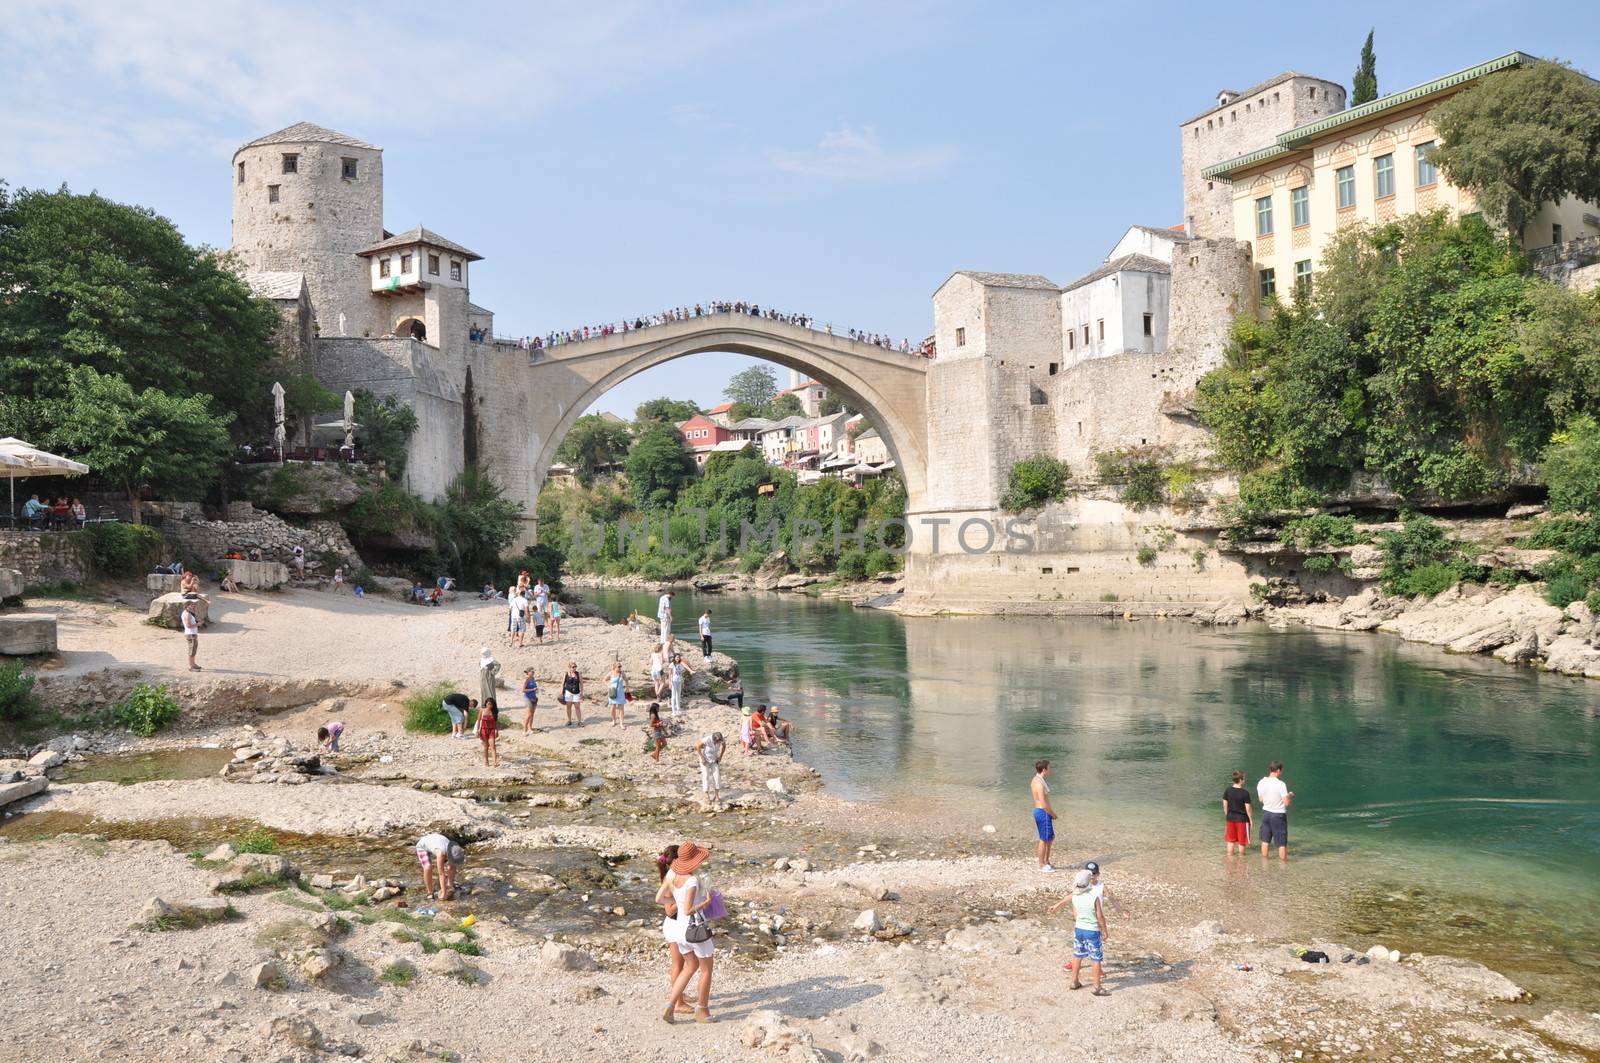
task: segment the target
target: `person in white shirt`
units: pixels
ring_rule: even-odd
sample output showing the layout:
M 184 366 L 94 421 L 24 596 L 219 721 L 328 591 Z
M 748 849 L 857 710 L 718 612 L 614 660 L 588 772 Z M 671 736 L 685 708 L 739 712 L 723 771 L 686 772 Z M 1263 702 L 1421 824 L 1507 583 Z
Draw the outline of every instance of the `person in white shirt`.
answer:
M 521 595 L 514 595 L 508 600 L 511 640 L 514 646 L 521 647 L 525 644 L 525 639 L 529 601 Z
M 708 659 L 712 653 L 711 611 L 708 607 L 699 618 L 698 622 L 703 658 Z
M 682 695 L 686 677 L 695 673 L 683 660 L 682 655 L 675 655 L 669 667 L 669 677 L 670 709 L 672 718 L 676 720 L 682 715 Z
M 696 745 L 696 751 L 701 773 L 703 793 L 709 810 L 717 810 L 721 804 L 720 762 L 725 752 L 725 741 L 721 732 L 713 732 L 703 736 Z
M 658 604 L 658 612 L 659 632 L 664 642 L 670 635 L 672 623 L 674 591 L 668 590 L 659 597 Z
M 665 683 L 664 676 L 666 665 L 666 658 L 663 646 L 659 643 L 653 647 L 648 662 L 648 666 L 653 686 L 654 696 L 658 702 L 662 697 Z
M 181 615 L 182 625 L 188 651 L 188 666 L 190 670 L 201 670 L 196 661 L 200 624 L 195 609 L 195 600 L 191 600 L 185 602 Z
M 1260 827 L 1261 853 L 1263 857 L 1269 856 L 1269 849 L 1276 843 L 1280 860 L 1287 861 L 1288 830 L 1287 819 L 1288 809 L 1294 795 L 1282 780 L 1283 763 L 1275 760 L 1269 766 L 1268 774 L 1258 782 L 1257 792 L 1264 819 Z

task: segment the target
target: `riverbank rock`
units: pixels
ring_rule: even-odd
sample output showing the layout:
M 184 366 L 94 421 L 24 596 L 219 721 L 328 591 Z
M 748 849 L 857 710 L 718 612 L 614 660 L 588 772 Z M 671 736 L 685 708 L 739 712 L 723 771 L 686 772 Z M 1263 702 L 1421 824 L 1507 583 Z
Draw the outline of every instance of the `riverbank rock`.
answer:
M 283 970 L 275 960 L 267 960 L 256 965 L 249 970 L 247 977 L 247 984 L 255 988 L 264 989 L 276 989 L 281 988 L 287 983 Z
M 60 766 L 67 762 L 67 756 L 58 750 L 45 749 L 33 755 L 28 761 L 28 767 L 43 772 L 47 772 Z
M 1521 640 L 1531 633 L 1537 636 L 1541 644 L 1553 641 L 1560 635 L 1564 618 L 1561 610 L 1547 602 L 1534 584 L 1523 584 L 1503 594 L 1493 587 L 1474 587 L 1458 584 L 1418 608 L 1406 611 L 1379 625 L 1379 630 L 1396 634 L 1408 640 L 1442 646 L 1455 653 L 1482 653 Z
M 1600 1014 L 1585 1014 L 1563 1009 L 1558 1009 L 1533 1022 L 1533 1026 L 1557 1040 L 1594 1053 L 1600 1053 Z
M 541 948 L 540 957 L 545 966 L 557 970 L 571 972 L 590 970 L 595 966 L 593 959 L 581 950 L 560 942 L 550 941 Z
M 178 631 L 182 631 L 182 613 L 189 600 L 177 593 L 168 593 L 153 599 L 149 605 L 148 614 L 149 621 L 157 626 Z M 209 603 L 203 598 L 193 599 L 194 611 L 201 628 L 209 625 Z
M 54 614 L 41 614 L 33 613 L 0 616 L 0 655 L 15 656 L 27 656 L 58 653 L 57 630 L 58 617 Z
M 884 929 L 884 925 L 880 917 L 875 909 L 868 909 L 861 912 L 852 925 L 853 930 L 874 934 Z
M 299 871 L 287 858 L 277 854 L 247 853 L 238 856 L 212 879 L 212 890 L 220 892 L 225 892 L 249 888 L 253 884 L 265 885 L 276 882 L 285 882 L 299 877 Z
M 805 1058 L 813 1053 L 813 1037 L 809 1031 L 792 1025 L 782 1014 L 770 1009 L 764 1009 L 753 1012 L 746 1021 L 741 1036 L 741 1043 L 748 1049 L 767 1049 L 783 1053 L 793 1058 Z
M 46 790 L 50 784 L 48 779 L 41 775 L 24 778 L 0 785 L 0 809 L 15 802 L 30 798 Z
M 1418 955 L 1412 958 L 1425 978 L 1442 988 L 1476 999 L 1492 1003 L 1515 1003 L 1525 998 L 1526 991 L 1495 971 L 1473 961 L 1448 956 Z
M 188 928 L 224 921 L 230 916 L 229 905 L 224 901 L 210 898 L 186 901 L 169 902 L 159 897 L 152 897 L 135 917 L 135 925 L 144 929 L 157 930 Z

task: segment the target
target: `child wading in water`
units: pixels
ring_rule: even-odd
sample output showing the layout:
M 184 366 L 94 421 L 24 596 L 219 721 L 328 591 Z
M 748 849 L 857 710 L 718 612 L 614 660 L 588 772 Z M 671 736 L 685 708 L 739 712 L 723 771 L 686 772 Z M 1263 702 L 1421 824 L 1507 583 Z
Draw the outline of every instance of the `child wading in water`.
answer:
M 661 753 L 666 749 L 667 741 L 667 727 L 660 717 L 660 706 L 656 703 L 652 703 L 649 708 L 648 728 L 650 752 L 652 759 L 659 763 Z
M 487 698 L 483 704 L 477 728 L 477 734 L 483 745 L 485 765 L 499 767 L 499 761 L 497 748 L 498 724 L 498 710 L 495 698 Z

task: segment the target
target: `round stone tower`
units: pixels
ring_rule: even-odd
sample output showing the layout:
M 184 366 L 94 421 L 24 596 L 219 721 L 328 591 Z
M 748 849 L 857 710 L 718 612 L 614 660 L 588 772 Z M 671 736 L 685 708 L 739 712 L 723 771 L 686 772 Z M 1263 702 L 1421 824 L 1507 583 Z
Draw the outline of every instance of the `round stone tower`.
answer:
M 382 240 L 382 149 L 351 137 L 304 121 L 245 144 L 233 155 L 232 249 L 247 270 L 304 272 L 320 334 L 360 336 L 374 330 L 374 304 L 368 262 L 355 253 Z

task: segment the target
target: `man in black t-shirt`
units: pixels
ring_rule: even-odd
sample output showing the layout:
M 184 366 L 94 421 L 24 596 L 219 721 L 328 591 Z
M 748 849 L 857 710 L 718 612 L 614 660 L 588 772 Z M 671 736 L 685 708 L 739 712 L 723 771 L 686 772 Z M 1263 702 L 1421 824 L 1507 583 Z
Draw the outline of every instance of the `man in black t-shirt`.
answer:
M 1244 774 L 1236 770 L 1232 775 L 1232 783 L 1225 790 L 1222 796 L 1223 808 L 1225 815 L 1225 853 L 1233 856 L 1236 847 L 1241 856 L 1250 842 L 1250 830 L 1253 825 L 1250 794 L 1248 789 L 1243 786 Z

